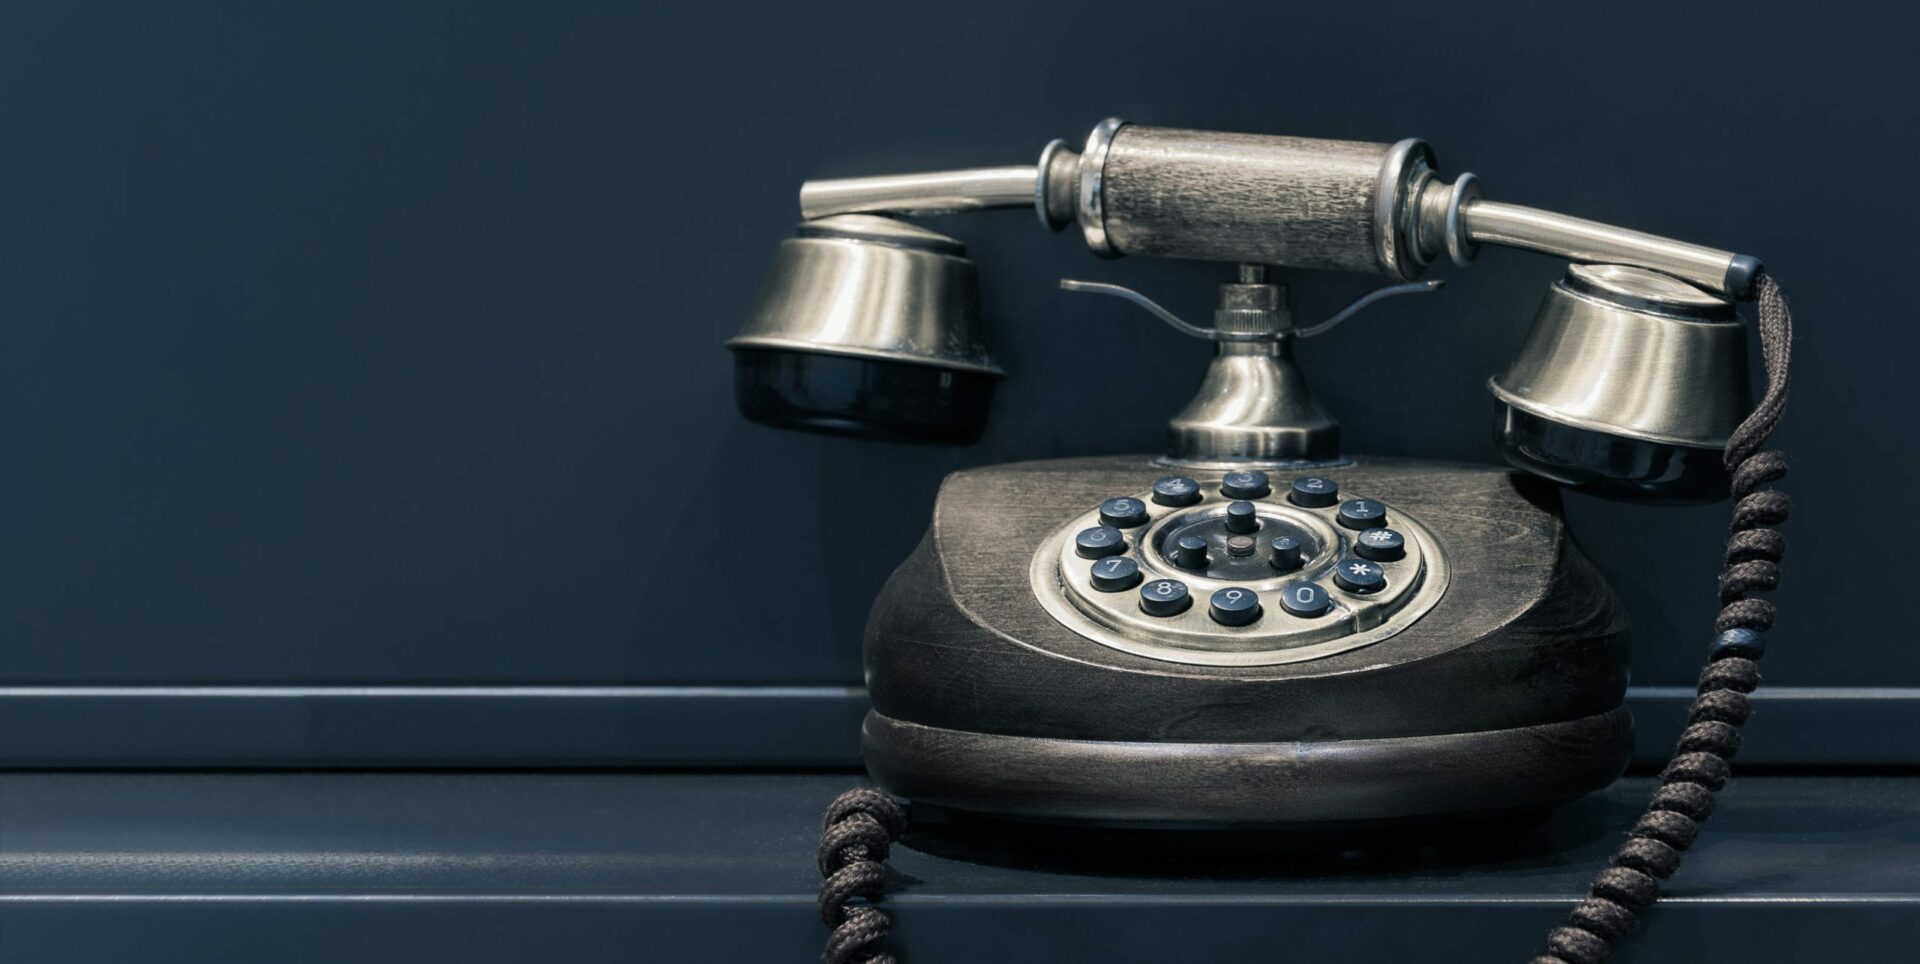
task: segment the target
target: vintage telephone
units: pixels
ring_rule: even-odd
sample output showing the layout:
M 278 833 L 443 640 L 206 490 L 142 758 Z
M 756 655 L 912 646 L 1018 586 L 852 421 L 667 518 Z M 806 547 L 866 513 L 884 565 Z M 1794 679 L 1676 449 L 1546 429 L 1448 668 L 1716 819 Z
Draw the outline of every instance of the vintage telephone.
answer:
M 1784 407 L 1791 317 L 1758 259 L 1484 198 L 1473 174 L 1442 180 L 1426 142 L 1368 143 L 1151 128 L 1106 119 L 1077 151 L 1055 140 L 1034 165 L 810 182 L 799 192 L 804 223 L 780 248 L 758 310 L 734 340 L 738 405 L 748 418 L 778 427 L 962 444 L 979 436 L 999 371 L 983 349 L 976 274 L 962 243 L 899 218 L 1029 204 L 1052 231 L 1076 224 L 1093 252 L 1233 262 L 1210 328 L 1191 325 L 1127 288 L 1067 280 L 1067 289 L 1123 297 L 1218 350 L 1191 403 L 1169 420 L 1167 453 L 1007 464 L 957 472 L 943 483 L 926 537 L 875 602 L 864 643 L 872 709 L 861 734 L 868 770 L 882 788 L 916 803 L 1027 820 L 1167 827 L 1365 828 L 1542 810 L 1605 786 L 1625 768 L 1630 746 L 1626 613 L 1565 532 L 1552 482 L 1610 497 L 1667 503 L 1738 498 L 1715 638 L 1685 733 L 1648 811 L 1566 924 L 1549 934 L 1547 961 L 1600 961 L 1672 873 L 1727 775 L 1773 610 L 1751 594 L 1777 584 L 1785 459 L 1759 449 Z M 1489 381 L 1498 447 L 1519 470 L 1342 454 L 1336 422 L 1312 394 L 1293 358 L 1292 341 L 1325 331 L 1376 299 L 1437 287 L 1412 280 L 1440 257 L 1465 267 L 1482 244 L 1502 244 L 1570 259 L 1510 366 Z M 835 801 L 821 852 L 829 961 L 882 960 L 887 918 L 866 902 L 880 895 L 881 860 L 906 819 L 890 795 L 865 789 Z M 1266 265 L 1372 272 L 1396 280 L 1318 325 L 1297 325 Z M 1748 387 L 1745 330 L 1734 303 L 1756 299 L 1768 390 L 1756 409 Z

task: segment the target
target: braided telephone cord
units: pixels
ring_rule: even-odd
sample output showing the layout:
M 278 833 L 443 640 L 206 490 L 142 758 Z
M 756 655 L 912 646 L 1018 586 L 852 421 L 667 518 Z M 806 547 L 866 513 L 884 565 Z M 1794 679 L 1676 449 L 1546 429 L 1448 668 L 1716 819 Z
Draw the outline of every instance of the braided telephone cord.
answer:
M 1790 506 L 1787 494 L 1769 487 L 1787 474 L 1787 460 L 1780 452 L 1759 450 L 1781 419 L 1788 392 L 1792 316 L 1775 280 L 1763 273 L 1756 279 L 1758 326 L 1768 380 L 1767 392 L 1754 413 L 1733 434 L 1725 452 L 1735 504 L 1724 569 L 1719 582 L 1721 609 L 1714 625 L 1718 639 L 1701 674 L 1687 724 L 1645 812 L 1563 925 L 1547 933 L 1547 953 L 1534 958 L 1530 964 L 1599 964 L 1610 956 L 1614 943 L 1638 926 L 1640 914 L 1658 898 L 1662 881 L 1671 876 L 1713 808 L 1714 794 L 1726 784 L 1750 708 L 1747 696 L 1759 685 L 1760 633 L 1773 627 L 1774 604 L 1747 594 L 1776 588 L 1786 540 L 1773 528 L 1786 520 Z
M 896 957 L 874 947 L 889 936 L 890 916 L 870 904 L 882 894 L 886 869 L 884 863 L 893 842 L 905 827 L 906 815 L 901 806 L 881 790 L 861 788 L 842 793 L 826 810 L 818 861 L 824 880 L 819 892 L 819 905 L 824 922 L 832 929 L 821 958 L 828 964 L 896 964 Z

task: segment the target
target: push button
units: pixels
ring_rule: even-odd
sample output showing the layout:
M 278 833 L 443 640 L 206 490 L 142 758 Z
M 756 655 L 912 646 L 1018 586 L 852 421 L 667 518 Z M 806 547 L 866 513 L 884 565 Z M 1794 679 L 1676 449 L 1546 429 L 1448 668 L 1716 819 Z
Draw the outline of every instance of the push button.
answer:
M 1208 565 L 1207 540 L 1199 536 L 1188 535 L 1178 538 L 1171 554 L 1171 560 L 1177 567 L 1193 570 L 1205 569 Z
M 1321 508 L 1332 505 L 1338 500 L 1339 488 L 1337 482 L 1329 478 L 1314 476 L 1296 478 L 1291 484 L 1288 497 L 1290 501 L 1299 506 L 1311 508 Z
M 1270 479 L 1266 473 L 1254 470 L 1243 470 L 1228 473 L 1224 476 L 1221 486 L 1221 494 L 1230 499 L 1253 499 L 1265 497 L 1271 493 Z
M 1229 532 L 1237 534 L 1250 534 L 1258 531 L 1260 525 L 1255 506 L 1249 501 L 1235 501 L 1227 507 L 1226 526 Z
M 1360 533 L 1354 538 L 1355 553 L 1365 559 L 1376 561 L 1394 561 L 1405 557 L 1405 539 L 1399 532 L 1388 528 L 1371 528 Z
M 1216 622 L 1229 626 L 1244 626 L 1256 621 L 1263 612 L 1256 593 L 1245 589 L 1231 587 L 1213 592 L 1210 602 L 1209 614 Z
M 1106 499 L 1099 507 L 1099 518 L 1103 525 L 1122 529 L 1140 526 L 1148 521 L 1148 517 L 1145 504 L 1140 500 L 1128 497 Z
M 1300 568 L 1303 563 L 1304 547 L 1299 539 L 1292 537 L 1278 537 L 1270 543 L 1270 563 L 1276 570 L 1289 571 Z
M 1287 586 L 1280 592 L 1280 601 L 1283 609 L 1296 616 L 1311 618 L 1323 616 L 1332 608 L 1332 600 L 1329 593 L 1322 587 L 1312 582 L 1297 582 Z
M 1075 542 L 1076 553 L 1083 558 L 1096 559 L 1117 555 L 1125 550 L 1126 544 L 1123 536 L 1117 529 L 1107 526 L 1101 526 L 1083 530 L 1076 535 Z
M 1149 582 L 1142 586 L 1140 593 L 1142 610 L 1151 615 L 1163 617 L 1176 615 L 1188 609 L 1192 603 L 1187 586 L 1181 581 L 1161 579 Z
M 1371 499 L 1351 499 L 1342 504 L 1337 514 L 1337 520 L 1341 526 L 1355 530 L 1365 530 L 1386 525 L 1386 507 L 1381 503 Z
M 1233 535 L 1226 540 L 1226 547 L 1229 557 L 1236 558 L 1245 558 L 1250 557 L 1254 554 L 1256 547 L 1256 541 L 1253 537 L 1245 535 Z
M 1196 480 L 1186 477 L 1167 477 L 1154 482 L 1152 498 L 1155 503 L 1171 507 L 1185 507 L 1199 502 L 1202 497 L 1201 486 Z
M 1334 582 L 1341 588 L 1350 592 L 1366 594 L 1374 592 L 1384 587 L 1386 582 L 1384 572 L 1379 565 L 1364 560 L 1346 559 L 1334 568 Z
M 1137 564 L 1133 560 L 1123 557 L 1115 556 L 1098 560 L 1091 567 L 1091 585 L 1097 590 L 1103 592 L 1119 592 L 1132 588 L 1141 582 L 1142 576 Z

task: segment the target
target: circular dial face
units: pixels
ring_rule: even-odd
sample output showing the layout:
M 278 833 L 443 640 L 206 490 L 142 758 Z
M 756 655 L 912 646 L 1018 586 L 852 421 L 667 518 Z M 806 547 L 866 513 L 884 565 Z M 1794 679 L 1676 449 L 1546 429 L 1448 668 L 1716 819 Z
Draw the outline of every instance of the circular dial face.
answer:
M 1080 635 L 1121 651 L 1168 661 L 1204 665 L 1268 665 L 1321 658 L 1379 642 L 1408 627 L 1437 603 L 1449 579 L 1442 551 L 1428 530 L 1391 504 L 1342 490 L 1331 476 L 1276 477 L 1270 487 L 1242 472 L 1208 478 L 1143 479 L 1141 492 L 1119 493 L 1060 525 L 1038 548 L 1029 571 L 1034 589 L 1049 613 Z M 1090 556 L 1087 532 L 1098 528 L 1102 542 Z

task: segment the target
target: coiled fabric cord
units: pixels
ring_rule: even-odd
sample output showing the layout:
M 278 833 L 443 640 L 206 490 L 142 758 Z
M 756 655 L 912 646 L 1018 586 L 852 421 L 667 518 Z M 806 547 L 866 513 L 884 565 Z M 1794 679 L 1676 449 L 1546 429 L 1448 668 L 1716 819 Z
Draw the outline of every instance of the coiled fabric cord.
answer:
M 1783 453 L 1761 449 L 1782 418 L 1789 389 L 1791 313 L 1774 279 L 1763 273 L 1756 280 L 1759 335 L 1768 382 L 1765 394 L 1755 411 L 1732 434 L 1725 453 L 1735 504 L 1719 591 L 1721 607 L 1715 623 L 1716 633 L 1685 728 L 1646 810 L 1562 926 L 1547 933 L 1547 953 L 1533 958 L 1531 964 L 1598 964 L 1610 958 L 1615 943 L 1638 926 L 1640 914 L 1658 898 L 1662 882 L 1674 873 L 1713 807 L 1715 794 L 1726 784 L 1750 709 L 1748 696 L 1760 683 L 1757 661 L 1764 652 L 1763 632 L 1773 627 L 1774 604 L 1748 594 L 1777 587 L 1786 540 L 1773 528 L 1786 520 L 1791 505 L 1786 494 L 1770 487 L 1785 475 L 1789 466 Z
M 904 828 L 907 819 L 903 808 L 884 792 L 871 788 L 859 788 L 839 795 L 825 812 L 818 864 L 824 879 L 818 897 L 822 919 L 832 930 L 822 956 L 826 964 L 896 964 L 896 957 L 875 947 L 889 935 L 890 917 L 872 905 L 882 892 L 886 870 L 884 863 L 892 845 Z
M 1786 540 L 1774 528 L 1786 520 L 1791 505 L 1786 494 L 1770 487 L 1786 475 L 1788 462 L 1781 452 L 1760 450 L 1783 416 L 1789 388 L 1791 313 L 1777 283 L 1764 272 L 1755 279 L 1759 334 L 1768 383 L 1757 409 L 1733 432 L 1725 452 L 1735 506 L 1719 590 L 1721 607 L 1715 623 L 1716 634 L 1683 732 L 1647 808 L 1565 923 L 1547 934 L 1547 951 L 1529 964 L 1599 964 L 1611 956 L 1613 944 L 1639 926 L 1639 915 L 1658 898 L 1661 882 L 1673 875 L 1713 808 L 1714 794 L 1726 784 L 1750 708 L 1747 697 L 1760 683 L 1757 663 L 1775 616 L 1774 604 L 1748 594 L 1776 588 Z M 832 930 L 822 959 L 829 964 L 897 964 L 897 958 L 875 947 L 890 933 L 890 918 L 871 904 L 882 893 L 886 856 L 905 824 L 905 812 L 882 791 L 862 787 L 837 797 L 827 810 L 818 863 L 825 879 L 818 897 L 823 919 Z

